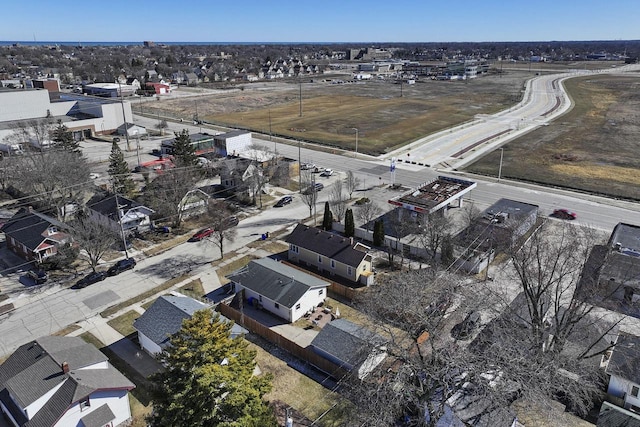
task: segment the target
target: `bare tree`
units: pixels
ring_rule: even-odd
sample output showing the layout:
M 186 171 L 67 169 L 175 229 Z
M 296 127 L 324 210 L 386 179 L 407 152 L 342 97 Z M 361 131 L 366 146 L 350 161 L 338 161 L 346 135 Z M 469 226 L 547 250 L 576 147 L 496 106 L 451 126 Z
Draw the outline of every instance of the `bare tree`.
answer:
M 419 220 L 417 226 L 418 240 L 426 252 L 430 253 L 431 258 L 435 259 L 445 240 L 450 234 L 453 226 L 452 221 L 442 211 L 422 216 Z
M 347 206 L 346 201 L 343 194 L 343 186 L 342 181 L 336 181 L 331 188 L 329 195 L 329 201 L 332 211 L 334 215 L 334 219 L 338 222 L 342 222 L 344 218 L 346 212 Z
M 170 169 L 165 171 L 155 179 L 146 187 L 144 196 L 145 202 L 155 210 L 157 215 L 164 219 L 171 220 L 174 227 L 179 227 L 183 219 L 183 214 L 182 201 L 189 192 L 196 189 L 196 184 L 201 174 L 197 167 L 184 167 Z
M 313 217 L 313 210 L 315 206 L 317 199 L 317 189 L 315 185 L 315 176 L 311 170 L 305 170 L 301 172 L 301 181 L 300 185 L 301 189 L 301 198 L 305 204 L 309 207 L 309 217 Z
M 33 201 L 55 211 L 60 220 L 64 220 L 65 214 L 64 206 L 70 203 L 82 203 L 84 192 L 89 184 L 89 169 L 86 159 L 73 152 L 65 150 L 49 150 L 42 152 L 32 153 L 22 156 L 17 160 L 16 177 L 16 184 L 20 190 L 30 195 Z
M 383 210 L 374 202 L 370 201 L 359 206 L 356 211 L 356 217 L 359 221 L 365 228 L 365 229 L 370 232 L 371 222 L 381 214 Z
M 155 128 L 159 130 L 162 137 L 165 133 L 165 129 L 166 129 L 169 127 L 167 122 L 165 119 L 161 119 L 155 126 Z
M 464 222 L 464 226 L 469 226 L 474 222 L 481 217 L 482 213 L 478 207 L 472 202 L 467 202 L 462 210 L 462 217 Z
M 10 156 L 4 157 L 0 156 L 0 188 L 5 192 L 9 186 L 15 182 L 15 179 L 18 174 L 19 159 Z
M 345 183 L 345 189 L 349 196 L 349 200 L 353 199 L 352 198 L 352 194 L 357 190 L 357 188 L 360 184 L 360 179 L 355 176 L 353 172 L 354 171 L 349 170 L 344 181 Z
M 84 215 L 79 215 L 77 219 L 72 223 L 71 233 L 74 240 L 78 245 L 86 253 L 90 267 L 94 271 L 99 262 L 108 250 L 117 242 L 118 236 L 114 233 L 112 229 L 99 222 L 95 221 Z
M 23 143 L 26 150 L 33 150 L 37 149 L 41 150 L 46 143 L 51 141 L 51 135 L 54 124 L 51 118 L 47 118 L 43 119 L 32 119 L 25 121 L 19 122 L 14 126 L 12 134 L 8 138 L 12 141 Z
M 215 232 L 205 240 L 213 242 L 220 250 L 220 259 L 224 259 L 224 245 L 226 241 L 233 242 L 237 234 L 234 223 L 229 220 L 233 215 L 233 213 L 226 203 L 222 201 L 216 201 L 218 202 L 213 202 L 208 205 L 207 213 L 210 224 L 210 226 Z

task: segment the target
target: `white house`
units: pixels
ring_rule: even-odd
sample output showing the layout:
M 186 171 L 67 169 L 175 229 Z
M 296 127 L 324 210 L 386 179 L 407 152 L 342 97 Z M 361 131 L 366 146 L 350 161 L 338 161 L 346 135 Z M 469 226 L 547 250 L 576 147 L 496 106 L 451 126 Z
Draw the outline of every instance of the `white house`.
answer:
M 109 364 L 107 357 L 96 348 L 77 337 L 48 336 L 37 339 L 18 348 L 0 367 L 0 410 L 12 426 L 52 426 L 56 427 L 79 426 L 117 426 L 126 424 L 131 418 L 128 393 L 136 386 Z
M 326 298 L 329 282 L 306 273 L 270 258 L 262 258 L 251 262 L 245 267 L 227 276 L 232 282 L 236 292 L 243 292 L 246 303 L 266 310 L 290 322 L 295 322 L 308 311 L 322 303 Z
M 95 221 L 100 222 L 110 228 L 116 233 L 120 233 L 122 229 L 127 234 L 135 232 L 141 232 L 149 230 L 151 227 L 150 215 L 154 213 L 153 210 L 134 201 L 122 196 L 118 196 L 110 194 L 97 200 L 93 200 L 88 203 L 91 218 Z
M 152 355 L 156 355 L 165 349 L 169 343 L 170 338 L 181 329 L 183 320 L 191 318 L 196 311 L 207 309 L 212 309 L 210 306 L 192 298 L 176 293 L 177 294 L 160 296 L 145 312 L 142 316 L 135 320 L 133 326 L 137 330 L 140 346 L 146 351 Z M 235 323 L 231 330 L 231 339 L 249 332 Z M 221 316 L 222 320 L 230 321 L 223 316 Z
M 640 412 L 640 371 L 639 367 L 640 359 L 640 337 L 626 333 L 620 332 L 607 364 L 605 372 L 610 375 L 609 383 L 607 393 L 620 401 L 625 409 Z

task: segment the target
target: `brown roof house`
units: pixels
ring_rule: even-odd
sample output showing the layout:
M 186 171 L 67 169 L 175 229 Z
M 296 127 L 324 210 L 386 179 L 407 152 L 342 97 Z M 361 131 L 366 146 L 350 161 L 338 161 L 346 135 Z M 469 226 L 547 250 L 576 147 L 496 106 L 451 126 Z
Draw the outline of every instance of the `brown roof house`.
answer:
M 374 276 L 372 270 L 372 257 L 369 247 L 361 243 L 354 243 L 353 239 L 343 237 L 339 235 L 301 224 L 299 224 L 285 240 L 289 245 L 288 256 L 289 260 L 312 268 L 322 272 L 327 272 L 332 275 L 336 275 L 350 281 L 367 285 L 373 284 Z
M 107 357 L 96 348 L 77 337 L 68 337 L 46 336 L 28 343 L 18 348 L 0 367 L 0 410 L 11 425 L 23 427 L 104 426 L 117 426 L 126 423 L 131 417 L 128 394 L 135 386 L 109 363 Z
M 19 256 L 29 261 L 34 261 L 41 262 L 45 259 L 56 254 L 59 246 L 71 241 L 71 237 L 63 231 L 67 228 L 64 224 L 57 220 L 44 214 L 34 211 L 30 207 L 21 209 L 0 228 L 0 230 L 5 234 L 7 247 Z

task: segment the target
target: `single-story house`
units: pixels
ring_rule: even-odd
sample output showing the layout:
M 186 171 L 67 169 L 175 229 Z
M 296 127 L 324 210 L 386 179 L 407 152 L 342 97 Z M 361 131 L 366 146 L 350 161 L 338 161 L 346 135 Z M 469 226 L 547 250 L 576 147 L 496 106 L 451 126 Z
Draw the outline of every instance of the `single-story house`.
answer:
M 147 131 L 145 127 L 139 126 L 132 123 L 126 123 L 126 132 L 125 129 L 125 123 L 118 127 L 117 132 L 118 135 L 123 135 L 127 134 L 129 138 L 139 138 L 144 139 L 148 137 Z
M 631 410 L 640 414 L 640 336 L 633 335 L 628 333 L 619 332 L 615 345 L 609 357 L 605 371 L 610 377 L 607 393 L 618 401 L 623 408 Z
M 336 234 L 299 223 L 292 232 L 285 240 L 289 244 L 288 255 L 289 260 L 298 263 L 314 268 L 321 272 L 327 272 L 355 282 L 360 282 L 367 285 L 373 284 L 372 260 L 373 258 L 370 252 L 371 248 L 359 242 L 355 243 L 352 238 L 346 238 Z
M 34 211 L 29 207 L 21 209 L 3 225 L 0 229 L 5 235 L 7 248 L 28 261 L 34 261 L 41 262 L 45 259 L 56 254 L 59 246 L 72 241 L 71 236 L 65 232 L 66 225 L 44 214 Z
M 90 217 L 94 220 L 102 223 L 113 230 L 117 234 L 121 234 L 121 227 L 125 234 L 148 231 L 151 227 L 151 222 L 150 217 L 155 211 L 134 201 L 119 195 L 110 194 L 88 203 Z
M 137 319 L 135 320 L 133 326 L 137 331 L 141 348 L 152 355 L 155 355 L 163 351 L 169 343 L 171 337 L 180 330 L 182 324 L 185 319 L 190 319 L 197 310 L 212 309 L 211 306 L 189 297 L 179 294 L 161 296 Z M 248 333 L 248 331 L 235 323 L 231 330 L 231 337 L 233 338 Z M 230 321 L 223 316 L 220 316 L 223 321 Z
M 290 322 L 295 322 L 307 312 L 324 302 L 327 294 L 327 289 L 330 285 L 328 281 L 311 275 L 270 258 L 263 258 L 256 260 L 252 260 L 247 266 L 234 272 L 227 277 L 233 284 L 235 291 L 244 293 L 244 298 L 249 304 L 254 305 Z
M 358 378 L 363 379 L 386 358 L 386 350 L 384 346 L 388 340 L 366 328 L 344 319 L 336 319 L 326 324 L 310 344 L 313 351 L 342 368 L 349 371 L 357 370 Z
M 0 410 L 12 426 L 53 426 L 57 427 L 78 426 L 118 426 L 129 421 L 131 417 L 128 392 L 136 386 L 110 364 L 107 357 L 96 348 L 77 337 L 48 336 L 37 339 L 19 347 L 0 367 Z

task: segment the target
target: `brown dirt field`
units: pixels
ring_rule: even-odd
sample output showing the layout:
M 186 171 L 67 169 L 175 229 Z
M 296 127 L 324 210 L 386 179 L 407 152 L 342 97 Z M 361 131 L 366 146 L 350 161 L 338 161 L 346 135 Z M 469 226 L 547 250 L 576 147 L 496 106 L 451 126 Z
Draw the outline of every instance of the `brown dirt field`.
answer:
M 423 80 L 411 85 L 379 80 L 337 84 L 327 81 L 318 81 L 302 84 L 302 117 L 300 117 L 300 85 L 286 82 L 245 84 L 243 90 L 197 98 L 198 116 L 205 121 L 221 125 L 248 129 L 268 135 L 271 122 L 271 134 L 286 136 L 351 150 L 355 149 L 355 127 L 359 130 L 358 148 L 361 153 L 380 154 L 429 134 L 471 119 L 478 113 L 491 114 L 518 102 L 524 82 L 532 73 L 518 72 L 508 72 L 503 77 L 488 75 L 468 81 L 454 82 Z M 195 110 L 195 98 L 178 98 L 166 100 L 145 108 L 149 113 L 154 108 L 162 108 L 162 114 L 169 113 L 178 117 L 191 118 Z
M 640 75 L 621 76 L 605 75 L 596 75 L 568 80 L 564 83 L 575 104 L 573 110 L 555 121 L 505 145 L 502 172 L 503 177 L 563 187 L 628 199 L 640 200 Z M 465 169 L 470 172 L 496 177 L 499 164 L 500 151 L 495 151 Z

